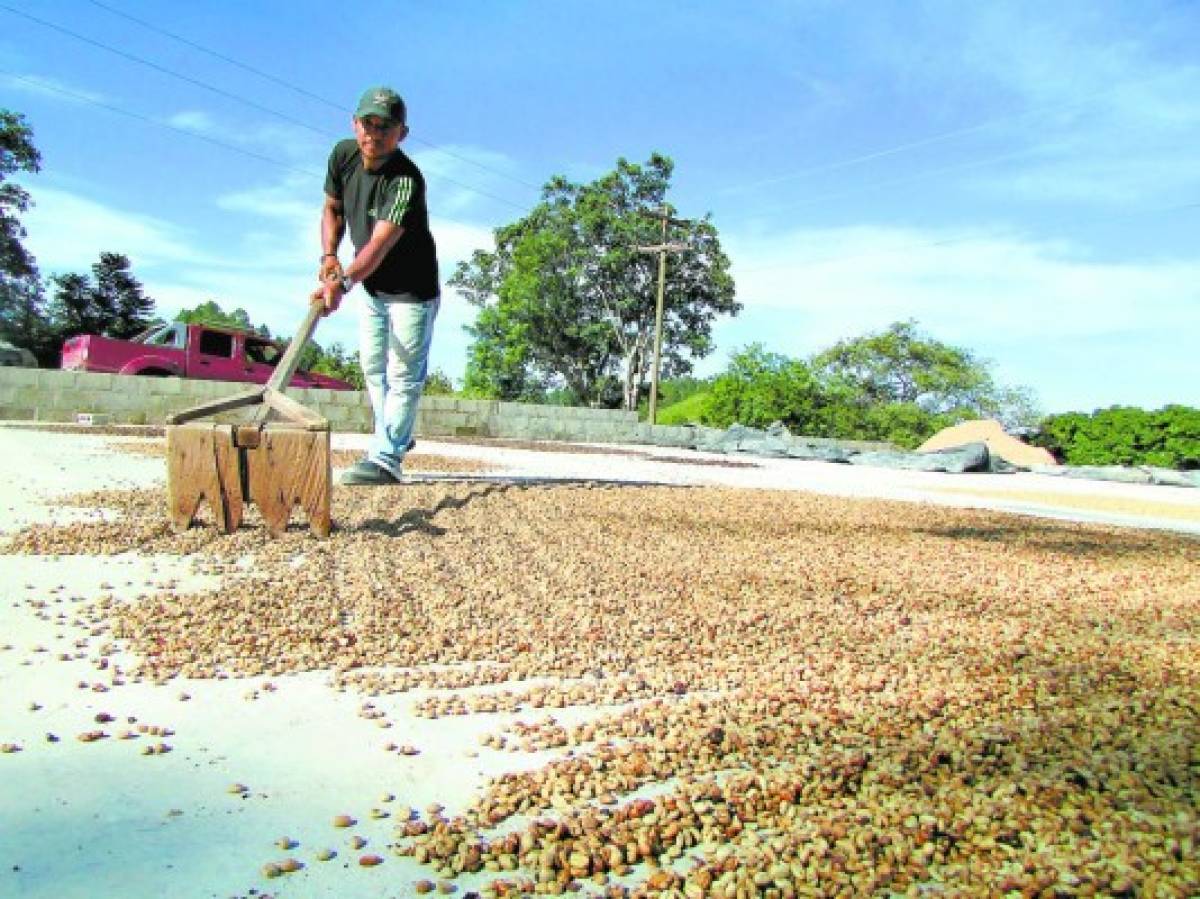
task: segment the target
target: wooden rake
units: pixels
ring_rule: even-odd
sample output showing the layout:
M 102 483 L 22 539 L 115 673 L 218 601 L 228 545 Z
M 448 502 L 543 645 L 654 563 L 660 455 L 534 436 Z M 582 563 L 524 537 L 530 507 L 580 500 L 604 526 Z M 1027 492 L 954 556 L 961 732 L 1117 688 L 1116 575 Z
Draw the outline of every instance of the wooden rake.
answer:
M 168 514 L 175 532 L 188 529 L 204 499 L 209 502 L 217 527 L 223 533 L 235 532 L 242 523 L 246 502 L 256 503 L 269 532 L 276 537 L 286 530 L 293 508 L 297 503 L 305 510 L 313 533 L 322 538 L 330 533 L 331 459 L 329 421 L 282 393 L 297 368 L 301 352 L 309 340 L 323 311 L 320 300 L 311 305 L 296 335 L 265 386 L 179 412 L 167 417 Z M 256 404 L 258 408 L 246 424 L 221 424 L 194 420 Z M 267 423 L 273 411 L 284 420 Z

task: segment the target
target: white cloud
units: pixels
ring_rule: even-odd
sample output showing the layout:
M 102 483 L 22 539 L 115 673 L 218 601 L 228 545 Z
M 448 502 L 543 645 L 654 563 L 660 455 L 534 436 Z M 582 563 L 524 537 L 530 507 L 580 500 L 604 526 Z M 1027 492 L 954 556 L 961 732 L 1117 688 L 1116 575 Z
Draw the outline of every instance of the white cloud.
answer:
M 315 270 L 316 260 L 320 253 L 319 221 L 322 198 L 321 186 L 312 179 L 296 174 L 289 174 L 280 181 L 255 188 L 223 194 L 216 199 L 217 207 L 229 213 L 239 255 L 260 265 L 265 263 L 284 269 L 301 266 Z
M 0 86 L 5 89 L 74 104 L 111 102 L 110 98 L 101 93 L 65 82 L 55 77 L 32 74 L 0 74 Z
M 1200 67 L 1170 51 L 1173 40 L 1160 30 L 1170 27 L 1170 12 L 1149 8 L 1132 22 L 1091 7 L 1059 7 L 1052 15 L 1032 17 L 1012 7 L 994 6 L 973 20 L 962 50 L 967 77 L 981 77 L 1014 96 L 1026 112 L 996 129 L 1016 141 L 1053 146 L 1053 151 L 1015 175 L 980 182 L 995 191 L 1037 200 L 1129 204 L 1200 188 L 1200 165 L 1191 149 L 1200 138 Z
M 286 166 L 307 166 L 311 171 L 310 177 L 322 178 L 324 153 L 336 137 L 331 131 L 327 136 L 320 128 L 310 128 L 284 121 L 260 120 L 249 126 L 227 116 L 219 117 L 204 109 L 187 109 L 157 119 L 162 125 L 259 155 L 266 155 Z
M 406 147 L 426 177 L 432 212 L 457 217 L 477 217 L 482 210 L 500 209 L 507 218 L 515 218 L 534 205 L 539 191 L 516 174 L 516 166 L 510 157 L 475 147 L 452 145 L 443 145 L 436 147 Z
M 439 262 L 442 269 L 443 282 L 450 274 L 454 263 L 460 261 L 468 261 L 476 249 L 493 250 L 492 229 L 464 222 L 434 216 L 431 220 L 431 229 L 437 242 Z
M 1082 333 L 1109 333 L 1142 326 L 1148 314 L 1192 321 L 1200 328 L 1200 260 L 1131 263 L 1095 262 L 1080 248 L 1067 244 L 1029 241 L 1015 236 L 986 235 L 964 239 L 962 234 L 865 227 L 796 231 L 771 241 L 725 238 L 732 257 L 740 261 L 733 269 L 743 303 L 787 308 L 822 321 L 821 330 L 844 336 L 853 322 L 911 316 L 940 323 L 964 334 L 999 331 L 1013 337 L 1078 336 Z
M 23 217 L 28 234 L 27 245 L 34 254 L 42 271 L 47 273 L 85 270 L 96 261 L 101 251 L 119 251 L 129 256 L 138 265 L 189 264 L 205 258 L 194 247 L 194 237 L 175 224 L 145 214 L 107 206 L 77 194 L 39 185 L 32 191 L 35 204 Z
M 173 127 L 204 133 L 214 131 L 215 123 L 213 117 L 207 112 L 199 110 L 177 112 L 169 117 L 164 121 Z
M 1200 370 L 1193 344 L 1200 327 L 1200 258 L 1118 262 L 1097 260 L 1079 246 L 983 232 L 973 240 L 958 234 L 867 227 L 795 231 L 771 238 L 754 235 L 726 235 L 723 240 L 733 259 L 739 298 L 747 307 L 741 318 L 718 327 L 719 359 L 705 361 L 705 373 L 721 369 L 729 351 L 757 339 L 775 352 L 804 357 L 841 339 L 880 329 L 895 321 L 912 318 L 937 338 L 967 348 L 994 361 L 1001 380 L 1032 385 L 1052 408 L 1081 407 L 1123 401 L 1153 405 L 1171 401 L 1195 403 L 1200 397 Z
M 291 251 L 277 233 L 263 234 L 248 230 L 234 236 L 241 245 L 235 252 L 162 219 L 103 204 L 76 194 L 44 187 L 36 191 L 36 204 L 25 217 L 29 246 L 44 274 L 89 270 L 101 251 L 118 251 L 130 257 L 134 271 L 157 304 L 159 313 L 169 317 L 182 308 L 215 299 L 229 309 L 242 306 L 254 321 L 268 324 L 272 329 L 283 333 L 294 327 L 292 309 L 301 309 L 316 270 L 316 238 L 312 239 L 313 250 L 303 256 Z

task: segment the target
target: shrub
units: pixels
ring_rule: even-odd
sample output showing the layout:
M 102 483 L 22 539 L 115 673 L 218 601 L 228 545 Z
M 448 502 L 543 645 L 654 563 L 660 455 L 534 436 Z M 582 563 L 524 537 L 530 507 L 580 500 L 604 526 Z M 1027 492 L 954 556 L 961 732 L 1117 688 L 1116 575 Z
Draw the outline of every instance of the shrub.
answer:
M 767 351 L 757 343 L 734 356 L 727 371 L 716 379 L 707 394 L 701 410 L 702 423 L 724 428 L 735 422 L 751 427 L 764 428 L 776 421 L 781 421 L 792 431 L 798 433 L 817 433 L 825 428 L 826 392 L 805 362 Z
M 427 375 L 423 390 L 423 395 L 451 395 L 455 393 L 454 383 L 451 378 L 439 369 L 435 369 Z
M 1200 469 L 1200 409 L 1179 405 L 1169 405 L 1155 412 L 1135 407 L 1115 406 L 1088 414 L 1076 412 L 1047 416 L 1032 442 L 1048 449 L 1063 462 L 1074 465 L 1146 465 L 1184 470 Z

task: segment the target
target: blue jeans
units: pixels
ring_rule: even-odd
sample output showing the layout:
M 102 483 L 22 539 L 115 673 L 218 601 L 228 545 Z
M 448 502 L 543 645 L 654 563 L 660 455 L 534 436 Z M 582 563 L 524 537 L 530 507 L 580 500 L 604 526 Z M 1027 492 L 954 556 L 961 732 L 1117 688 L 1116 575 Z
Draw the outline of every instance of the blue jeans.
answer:
M 428 370 L 428 357 L 440 298 L 422 302 L 400 301 L 401 297 L 411 301 L 410 295 L 379 295 L 375 297 L 360 291 L 360 361 L 374 416 L 374 435 L 367 457 L 399 477 L 403 461 L 413 434 L 418 404 Z

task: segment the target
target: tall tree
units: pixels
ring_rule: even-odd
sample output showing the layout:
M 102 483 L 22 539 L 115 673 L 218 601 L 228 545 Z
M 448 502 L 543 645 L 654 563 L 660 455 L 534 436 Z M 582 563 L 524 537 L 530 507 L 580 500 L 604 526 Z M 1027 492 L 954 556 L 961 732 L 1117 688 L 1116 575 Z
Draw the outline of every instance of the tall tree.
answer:
M 0 286 L 0 339 L 30 350 L 37 359 L 40 366 L 53 367 L 57 365 L 59 346 L 48 320 L 44 290 L 40 280 L 35 277 L 24 279 L 12 279 Z
M 464 382 L 464 392 L 469 396 L 498 397 L 517 401 L 536 402 L 542 399 L 548 386 L 548 377 L 534 371 L 528 340 L 522 339 L 523 324 L 515 320 L 510 307 L 497 304 L 481 308 L 473 325 L 467 329 L 474 339 L 470 347 Z
M 477 251 L 469 262 L 461 263 L 449 282 L 482 310 L 471 333 L 474 339 L 467 374 L 467 389 L 483 389 L 509 399 L 545 386 L 564 385 L 583 403 L 617 402 L 634 409 L 651 369 L 658 257 L 641 252 L 637 247 L 662 243 L 658 212 L 665 207 L 674 163 L 656 152 L 644 166 L 619 159 L 615 170 L 588 184 L 577 184 L 555 176 L 543 189 L 542 200 L 529 215 L 494 232 L 494 251 Z M 716 316 L 740 312 L 726 258 L 710 217 L 672 227 L 667 239 L 683 248 L 671 255 L 665 293 L 663 328 L 663 375 L 669 377 L 684 375 L 712 349 L 711 330 Z
M 1031 425 L 1038 417 L 1028 390 L 1000 386 L 994 380 L 987 363 L 969 350 L 943 343 L 920 331 L 915 320 L 894 323 L 881 331 L 841 341 L 812 358 L 813 368 L 823 379 L 842 383 L 850 387 L 866 405 L 912 404 L 933 415 L 948 415 L 954 418 L 995 417 L 1010 426 Z
M 145 295 L 142 285 L 132 274 L 130 260 L 126 255 L 110 252 L 101 252 L 99 261 L 92 266 L 95 286 L 93 291 L 95 308 L 106 320 L 102 330 L 109 336 L 120 339 L 129 339 L 147 328 L 153 322 L 155 304 L 153 299 Z
M 120 339 L 129 339 L 145 329 L 154 322 L 154 301 L 145 295 L 141 283 L 132 275 L 129 258 L 119 253 L 101 252 L 99 261 L 93 265 L 91 276 L 78 273 L 59 274 L 50 279 L 55 289 L 49 308 L 50 326 L 59 341 L 80 334 L 100 334 Z
M 54 275 L 51 279 L 54 290 L 49 306 L 49 314 L 52 330 L 60 341 L 79 334 L 99 334 L 105 322 L 94 304 L 93 285 L 88 275 L 76 273 Z
M 0 109 L 0 337 L 31 349 L 41 358 L 48 340 L 45 316 L 43 309 L 44 295 L 34 258 L 21 241 L 27 235 L 18 217 L 32 205 L 28 191 L 6 179 L 16 172 L 36 173 L 40 168 L 40 155 L 34 145 L 32 132 L 22 116 L 5 109 Z

